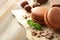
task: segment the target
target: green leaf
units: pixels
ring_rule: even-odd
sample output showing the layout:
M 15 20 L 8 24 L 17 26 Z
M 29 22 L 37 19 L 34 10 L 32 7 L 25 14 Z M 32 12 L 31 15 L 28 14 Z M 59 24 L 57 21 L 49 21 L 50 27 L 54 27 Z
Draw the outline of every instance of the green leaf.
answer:
M 36 24 L 31 20 L 29 20 L 27 21 L 30 26 L 32 27 Z
M 37 30 L 40 30 L 42 26 L 40 24 L 36 23 L 31 20 L 29 20 L 27 21 L 30 26 L 30 27 L 34 28 L 33 27 Z
M 35 26 L 35 27 L 37 30 L 41 30 L 41 26 L 42 27 L 40 24 L 36 23 Z

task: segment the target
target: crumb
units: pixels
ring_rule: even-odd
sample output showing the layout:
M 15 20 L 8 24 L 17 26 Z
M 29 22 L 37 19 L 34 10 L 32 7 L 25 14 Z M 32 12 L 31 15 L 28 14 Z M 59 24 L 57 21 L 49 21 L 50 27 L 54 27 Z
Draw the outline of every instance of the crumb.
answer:
M 32 33 L 32 36 L 36 36 L 38 34 L 36 33 Z
M 40 36 L 36 36 L 39 38 L 40 38 Z
M 53 40 L 54 36 L 52 35 L 47 39 L 52 40 Z
M 23 19 L 27 19 L 27 16 L 25 15 L 21 17 L 25 18 Z
M 45 37 L 45 35 L 40 35 L 43 37 Z
M 58 36 L 55 37 L 58 38 Z
M 34 31 L 30 32 L 32 33 L 32 36 L 36 36 L 38 33 Z
M 26 15 L 24 19 L 27 19 L 27 17 Z
M 48 33 L 44 36 L 49 36 L 51 34 L 49 33 Z
M 39 35 L 43 34 L 44 32 L 45 31 L 41 31 L 40 33 L 39 31 Z

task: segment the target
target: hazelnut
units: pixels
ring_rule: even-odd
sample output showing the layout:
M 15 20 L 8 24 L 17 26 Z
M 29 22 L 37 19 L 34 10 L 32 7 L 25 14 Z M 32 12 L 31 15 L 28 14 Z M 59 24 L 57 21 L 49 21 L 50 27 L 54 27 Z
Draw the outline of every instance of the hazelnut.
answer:
M 31 6 L 30 5 L 26 5 L 24 8 L 27 12 L 31 13 Z
M 28 3 L 29 2 L 25 1 L 21 3 L 21 7 L 24 8 L 25 5 L 28 5 Z

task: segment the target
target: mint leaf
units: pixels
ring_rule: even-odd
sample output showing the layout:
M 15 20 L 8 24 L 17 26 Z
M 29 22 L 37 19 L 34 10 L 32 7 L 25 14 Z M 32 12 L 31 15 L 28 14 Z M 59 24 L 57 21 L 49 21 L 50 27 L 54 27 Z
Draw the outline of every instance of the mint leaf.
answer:
M 27 21 L 30 26 L 32 27 L 36 24 L 31 20 L 29 20 Z
M 37 23 L 36 22 L 35 27 L 37 30 L 41 30 L 41 25 Z
M 26 22 L 30 25 L 29 26 L 33 28 L 33 26 L 36 30 L 40 30 L 42 26 L 40 24 L 36 23 L 31 20 L 29 20 Z

